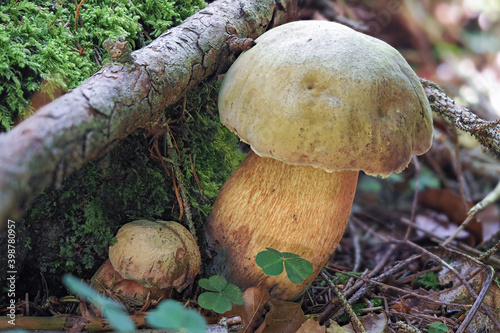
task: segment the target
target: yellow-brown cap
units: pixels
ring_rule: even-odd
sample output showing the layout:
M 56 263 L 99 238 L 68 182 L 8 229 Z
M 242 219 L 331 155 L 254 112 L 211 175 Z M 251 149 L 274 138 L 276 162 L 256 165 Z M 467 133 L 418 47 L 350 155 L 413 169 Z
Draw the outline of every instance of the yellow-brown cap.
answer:
M 394 172 L 400 172 L 408 165 L 413 155 L 421 155 L 431 147 L 433 128 L 430 106 L 417 76 L 399 52 L 386 43 L 339 24 L 325 21 L 299 21 L 286 24 L 270 30 L 256 40 L 257 45 L 241 54 L 225 76 L 219 95 L 219 109 L 221 121 L 262 157 L 272 157 L 288 164 L 314 166 L 330 171 L 361 170 L 368 174 L 387 176 Z

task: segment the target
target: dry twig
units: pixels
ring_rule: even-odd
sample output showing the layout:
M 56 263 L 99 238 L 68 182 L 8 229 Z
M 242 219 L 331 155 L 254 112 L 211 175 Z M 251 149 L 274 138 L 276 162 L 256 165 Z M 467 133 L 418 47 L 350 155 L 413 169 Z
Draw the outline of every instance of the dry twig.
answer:
M 326 282 L 327 281 L 330 286 L 335 293 L 337 297 L 337 298 L 342 304 L 344 308 L 349 314 L 352 321 L 353 327 L 357 328 L 360 332 L 365 333 L 366 333 L 366 330 L 361 322 L 355 313 L 350 304 L 345 297 L 345 295 L 341 292 L 324 272 L 320 273 Z
M 474 306 L 480 306 L 484 310 L 488 317 L 500 331 L 500 323 L 499 321 L 488 307 L 484 304 L 482 302 L 484 298 L 485 294 L 489 287 L 489 282 L 485 287 L 484 285 L 480 295 L 475 292 L 467 280 L 458 273 L 454 268 L 441 258 L 433 253 L 409 241 L 400 241 L 393 238 L 393 242 L 400 244 L 404 244 L 414 249 L 428 257 L 432 258 L 448 269 L 462 284 L 468 291 L 470 295 L 474 298 Z
M 491 121 L 487 121 L 480 118 L 466 108 L 456 105 L 454 101 L 449 97 L 446 94 L 439 86 L 432 82 L 422 78 L 420 80 L 429 99 L 432 110 L 447 119 L 455 127 L 471 134 L 484 146 L 489 149 L 493 150 L 496 154 L 500 154 L 500 132 L 499 128 L 500 120 Z
M 461 333 L 465 332 L 465 331 L 476 314 L 480 306 L 487 308 L 483 303 L 484 297 L 485 297 L 491 283 L 492 279 L 494 275 L 494 271 L 492 267 L 487 266 L 488 271 L 489 269 L 489 274 L 487 274 L 486 279 L 480 293 L 477 298 L 472 307 L 468 312 L 465 318 L 459 328 L 455 333 Z
M 179 218 L 180 220 L 182 217 L 182 212 L 185 211 L 186 220 L 189 229 L 196 241 L 197 239 L 196 230 L 193 222 L 191 210 L 186 192 L 187 192 L 181 177 L 182 174 L 179 166 L 181 162 L 180 156 L 180 152 L 176 144 L 173 140 L 173 136 L 167 124 L 167 130 L 166 135 L 167 141 L 167 145 L 170 155 L 173 156 L 174 146 L 177 154 L 172 158 L 173 162 L 172 164 L 175 177 L 173 177 L 174 181 L 174 188 L 176 188 L 175 179 L 177 179 L 178 186 L 178 190 L 180 193 L 182 199 L 180 205 L 181 214 Z
M 418 200 L 418 195 L 420 179 L 420 165 L 416 156 L 414 156 L 412 160 L 415 168 L 415 184 L 414 197 L 413 197 L 411 213 L 409 222 L 405 237 L 405 239 L 408 239 L 411 233 L 411 232 L 414 222 L 416 211 L 417 204 Z
M 370 284 L 377 285 L 381 287 L 389 289 L 418 298 L 431 303 L 453 307 L 468 308 L 472 308 L 472 305 L 467 305 L 455 303 L 441 302 L 437 300 L 430 297 L 413 292 L 412 291 L 403 289 L 386 284 L 377 280 L 381 280 L 380 278 L 372 279 L 354 275 L 349 273 L 334 269 L 336 271 L 340 273 L 363 281 Z
M 459 232 L 466 228 L 469 222 L 474 218 L 477 213 L 500 198 L 500 183 L 498 183 L 494 190 L 488 194 L 485 198 L 478 203 L 469 210 L 467 218 L 462 223 L 453 234 L 448 237 L 441 245 L 444 246 L 448 245 L 457 236 Z

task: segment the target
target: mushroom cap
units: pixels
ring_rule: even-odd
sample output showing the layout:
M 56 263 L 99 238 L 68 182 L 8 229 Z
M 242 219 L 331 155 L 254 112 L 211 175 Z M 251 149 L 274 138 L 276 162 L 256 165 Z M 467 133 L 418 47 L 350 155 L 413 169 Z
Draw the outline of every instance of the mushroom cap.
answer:
M 221 121 L 262 157 L 271 157 L 286 163 L 296 165 L 310 165 L 330 171 L 361 170 L 368 174 L 387 176 L 394 172 L 400 172 L 408 165 L 413 155 L 421 155 L 431 147 L 433 130 L 431 110 L 426 96 L 417 76 L 399 52 L 386 43 L 339 24 L 325 21 L 296 21 L 272 29 L 256 39 L 257 45 L 240 55 L 225 76 L 219 94 L 219 109 Z
M 136 281 L 147 287 L 164 288 L 174 288 L 181 290 L 190 284 L 200 269 L 201 263 L 201 256 L 196 241 L 186 228 L 175 222 L 139 220 L 125 224 L 121 227 L 116 236 L 116 243 L 109 248 L 109 257 L 113 267 L 123 278 Z

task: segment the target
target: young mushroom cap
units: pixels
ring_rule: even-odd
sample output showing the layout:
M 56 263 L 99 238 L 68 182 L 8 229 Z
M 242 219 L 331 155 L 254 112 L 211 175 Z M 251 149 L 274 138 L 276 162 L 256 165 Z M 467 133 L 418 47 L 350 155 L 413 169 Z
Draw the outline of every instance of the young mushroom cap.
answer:
M 161 288 L 174 288 L 181 290 L 189 285 L 200 270 L 201 262 L 201 256 L 196 241 L 186 228 L 175 222 L 138 220 L 126 224 L 121 227 L 116 236 L 116 243 L 109 247 L 109 257 L 112 265 L 117 272 L 125 279 L 136 281 L 147 287 Z
M 273 28 L 258 38 L 256 46 L 241 54 L 226 74 L 219 93 L 220 120 L 253 149 L 221 189 L 207 223 L 206 232 L 209 244 L 216 254 L 212 269 L 243 288 L 263 283 L 269 287 L 276 285 L 273 295 L 286 299 L 293 299 L 302 293 L 332 255 L 345 230 L 355 192 L 358 172 L 386 176 L 404 169 L 414 155 L 424 154 L 431 146 L 433 129 L 430 106 L 418 78 L 401 55 L 388 44 L 338 24 L 324 21 L 299 21 Z M 314 268 L 314 274 L 301 284 L 295 285 L 284 276 L 266 277 L 255 263 L 256 254 L 268 247 L 297 254 L 311 262 Z

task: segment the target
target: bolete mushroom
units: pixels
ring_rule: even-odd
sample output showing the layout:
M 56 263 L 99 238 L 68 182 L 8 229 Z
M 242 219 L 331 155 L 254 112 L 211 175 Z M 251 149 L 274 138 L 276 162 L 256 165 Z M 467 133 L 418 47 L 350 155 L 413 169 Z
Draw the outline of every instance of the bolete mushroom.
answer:
M 353 201 L 359 171 L 385 177 L 406 168 L 413 156 L 425 153 L 431 147 L 433 128 L 431 112 L 426 96 L 417 76 L 401 55 L 388 44 L 339 24 L 323 21 L 298 21 L 274 28 L 258 37 L 256 46 L 241 54 L 224 77 L 219 95 L 220 120 L 252 148 L 246 158 L 220 190 L 207 224 L 207 237 L 209 244 L 216 252 L 214 270 L 226 275 L 229 280 L 243 288 L 253 286 L 265 280 L 266 286 L 277 285 L 274 294 L 284 299 L 296 298 L 309 285 L 335 250 L 345 230 Z M 256 254 L 268 247 L 297 254 L 314 265 L 314 275 L 296 286 L 283 275 L 267 278 L 255 263 Z
M 133 299 L 135 304 L 141 304 L 148 299 L 151 300 L 158 300 L 167 298 L 171 290 L 167 288 L 162 289 L 145 287 L 137 281 L 124 279 L 121 276 L 113 267 L 109 259 L 107 259 L 101 266 L 91 279 L 91 286 L 96 290 L 100 292 L 107 290 L 128 299 Z
M 136 281 L 145 287 L 161 289 L 168 288 L 174 288 L 180 291 L 189 285 L 200 270 L 201 262 L 201 256 L 196 241 L 186 228 L 175 222 L 138 220 L 123 225 L 119 230 L 116 236 L 116 243 L 109 247 L 109 258 L 113 267 L 123 279 Z

